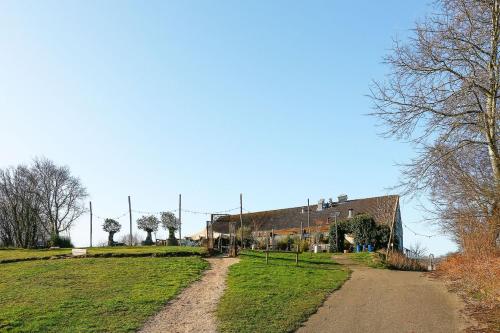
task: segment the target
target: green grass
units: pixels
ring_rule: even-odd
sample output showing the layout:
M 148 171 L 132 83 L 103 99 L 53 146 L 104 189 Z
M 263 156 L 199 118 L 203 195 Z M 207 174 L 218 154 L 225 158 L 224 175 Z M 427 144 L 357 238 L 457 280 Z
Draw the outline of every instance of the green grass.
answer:
M 38 250 L 28 249 L 13 249 L 7 248 L 9 249 L 0 249 L 0 263 L 3 260 L 17 259 L 36 258 L 48 258 L 53 256 L 69 254 L 71 253 L 71 249 Z
M 322 303 L 330 292 L 340 287 L 348 277 L 349 273 L 330 259 L 331 254 L 325 253 L 320 254 L 306 253 L 301 254 L 299 266 L 295 266 L 295 254 L 271 253 L 269 264 L 265 265 L 265 254 L 248 251 L 240 255 L 241 261 L 230 267 L 227 282 L 227 288 L 218 306 L 217 314 L 220 332 L 290 332 L 299 327 L 301 322 L 305 321 Z
M 0 265 L 0 332 L 133 332 L 150 316 L 160 309 L 162 305 L 190 283 L 199 278 L 208 263 L 199 257 L 169 258 L 87 258 L 75 260 L 27 261 Z
M 89 256 L 151 256 L 155 255 L 160 256 L 168 256 L 203 255 L 206 253 L 206 249 L 202 247 L 156 246 L 149 246 L 127 247 L 118 246 L 116 247 L 99 247 L 87 248 Z M 57 249 L 49 250 L 45 249 L 41 250 L 33 249 L 0 249 L 0 263 L 5 262 L 9 262 L 19 260 L 44 259 L 56 256 L 71 255 L 71 249 Z
M 357 253 L 352 253 L 346 254 L 347 256 L 355 262 L 362 265 L 368 266 L 374 268 L 380 268 L 382 269 L 387 268 L 386 264 L 385 264 L 377 253 L 373 252 L 359 252 Z
M 206 247 L 168 246 L 141 246 L 139 247 L 101 247 L 88 249 L 89 255 L 110 254 L 121 254 L 125 255 L 132 254 L 166 254 L 185 255 L 183 254 L 192 255 L 198 255 L 206 253 Z

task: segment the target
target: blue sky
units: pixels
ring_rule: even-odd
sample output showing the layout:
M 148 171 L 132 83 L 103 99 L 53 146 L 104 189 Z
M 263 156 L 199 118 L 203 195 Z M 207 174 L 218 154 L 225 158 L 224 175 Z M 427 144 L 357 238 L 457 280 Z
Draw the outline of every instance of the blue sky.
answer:
M 396 163 L 406 161 L 414 155 L 409 144 L 379 138 L 375 119 L 366 115 L 372 109 L 368 95 L 371 79 L 382 79 L 387 70 L 381 59 L 389 51 L 393 37 L 405 38 L 416 21 L 433 9 L 421 1 L 116 1 L 1 1 L 0 6 L 0 116 L 1 167 L 27 162 L 36 156 L 45 156 L 60 164 L 67 164 L 87 187 L 97 216 L 117 217 L 127 210 L 127 196 L 131 194 L 133 210 L 158 211 L 176 208 L 178 193 L 182 193 L 184 208 L 199 211 L 217 211 L 239 206 L 239 193 L 243 191 L 245 208 L 252 211 L 294 206 L 345 193 L 351 198 L 384 195 L 400 176 Z M 435 228 L 423 222 L 417 201 L 403 200 L 402 219 L 415 232 L 435 235 Z M 405 228 L 405 245 L 419 242 L 437 255 L 456 249 L 455 245 L 444 237 L 417 237 Z M 79 220 L 70 233 L 76 245 L 88 246 L 88 215 Z M 206 216 L 185 213 L 183 234 L 195 232 L 203 227 Z M 97 220 L 94 226 L 96 242 L 107 239 Z M 126 225 L 128 216 L 119 220 Z

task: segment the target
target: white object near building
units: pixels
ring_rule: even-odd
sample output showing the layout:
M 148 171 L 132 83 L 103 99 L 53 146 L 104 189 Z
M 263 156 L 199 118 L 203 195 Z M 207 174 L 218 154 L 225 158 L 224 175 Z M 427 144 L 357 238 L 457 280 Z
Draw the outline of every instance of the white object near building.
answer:
M 72 255 L 75 256 L 83 256 L 87 255 L 87 249 L 72 249 Z

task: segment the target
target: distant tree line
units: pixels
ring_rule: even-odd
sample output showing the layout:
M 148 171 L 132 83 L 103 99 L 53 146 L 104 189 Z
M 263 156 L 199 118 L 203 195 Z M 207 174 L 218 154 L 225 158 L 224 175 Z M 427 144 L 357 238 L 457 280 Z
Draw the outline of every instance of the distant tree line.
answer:
M 58 246 L 62 238 L 61 233 L 69 230 L 75 221 L 85 212 L 84 201 L 88 194 L 80 179 L 72 175 L 68 166 L 59 166 L 45 158 L 38 158 L 28 165 L 21 165 L 0 169 L 0 242 L 2 246 L 8 246 L 30 248 L 40 245 L 50 245 Z

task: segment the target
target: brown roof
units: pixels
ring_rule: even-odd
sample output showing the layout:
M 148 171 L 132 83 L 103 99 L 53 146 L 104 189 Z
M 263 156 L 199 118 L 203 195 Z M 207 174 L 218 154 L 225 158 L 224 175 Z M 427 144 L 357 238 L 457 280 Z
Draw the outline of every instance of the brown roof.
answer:
M 348 218 L 350 209 L 353 210 L 353 216 L 364 213 L 370 214 L 374 219 L 377 224 L 387 224 L 391 226 L 395 218 L 397 209 L 399 202 L 399 196 L 395 195 L 384 196 L 360 199 L 348 200 L 341 202 L 334 202 L 329 207 L 318 210 L 318 204 L 310 205 L 310 224 L 312 231 L 328 231 L 329 222 L 333 222 L 333 212 L 339 212 L 340 214 L 336 220 L 344 220 Z M 253 231 L 265 231 L 273 229 L 278 233 L 294 233 L 299 231 L 301 220 L 304 228 L 307 228 L 307 206 L 289 208 L 242 214 L 243 224 L 251 227 Z M 237 229 L 240 221 L 239 215 L 229 215 L 219 218 L 214 224 L 214 231 L 224 233 L 228 233 L 228 221 L 237 222 Z

